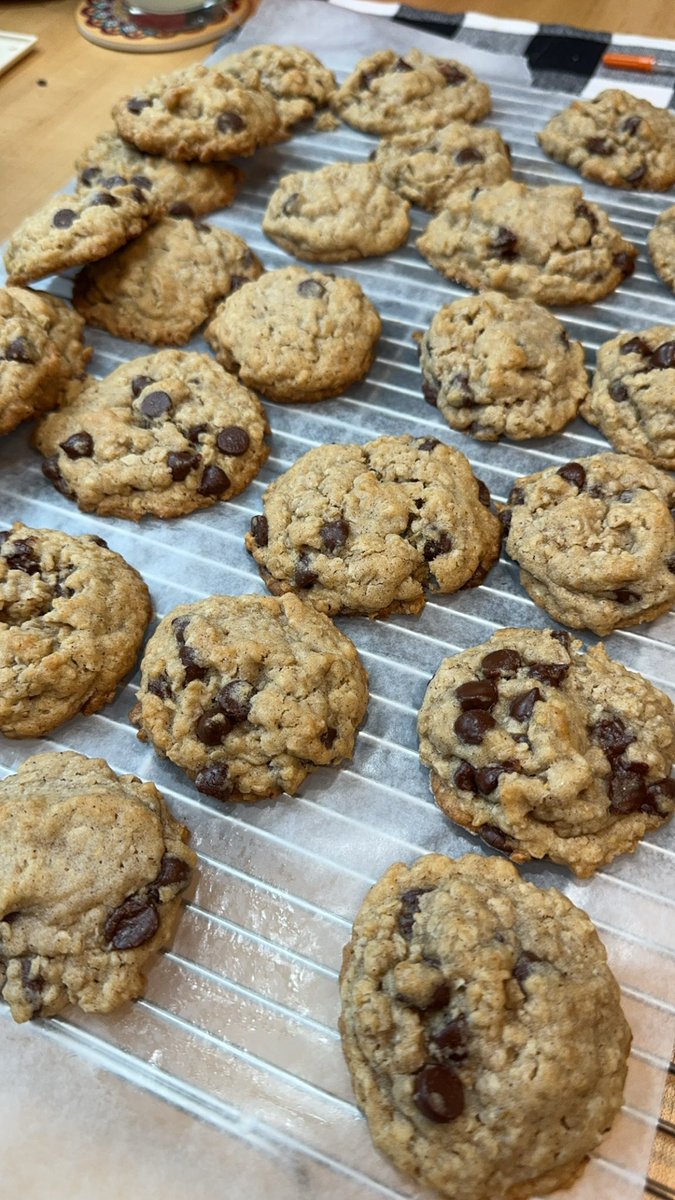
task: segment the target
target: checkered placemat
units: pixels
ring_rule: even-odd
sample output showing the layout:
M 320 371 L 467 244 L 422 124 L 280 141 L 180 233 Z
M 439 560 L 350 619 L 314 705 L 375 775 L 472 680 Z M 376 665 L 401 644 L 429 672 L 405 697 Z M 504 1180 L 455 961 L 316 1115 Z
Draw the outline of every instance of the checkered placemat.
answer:
M 623 88 L 660 106 L 675 108 L 675 41 L 583 30 L 567 26 L 497 18 L 491 15 L 472 12 L 441 13 L 395 3 L 375 3 L 370 0 L 326 0 L 338 6 L 369 15 L 379 15 L 438 36 L 446 37 L 484 50 L 524 57 L 528 63 L 534 87 L 565 92 L 591 98 L 608 87 Z M 655 53 L 659 62 L 672 70 L 673 74 L 655 72 L 649 75 L 606 68 L 602 63 L 602 56 L 611 47 L 626 53 Z

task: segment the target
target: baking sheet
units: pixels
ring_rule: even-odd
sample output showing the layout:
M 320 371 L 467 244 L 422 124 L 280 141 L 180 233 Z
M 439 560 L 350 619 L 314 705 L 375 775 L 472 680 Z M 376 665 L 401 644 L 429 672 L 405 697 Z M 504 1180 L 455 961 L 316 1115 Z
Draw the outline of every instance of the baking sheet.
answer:
M 246 806 L 224 805 L 198 795 L 184 775 L 137 740 L 128 720 L 139 677 L 134 678 L 102 713 L 70 722 L 48 738 L 15 742 L 0 739 L 0 763 L 5 774 L 38 750 L 67 748 L 105 757 L 117 771 L 132 771 L 158 783 L 177 815 L 191 827 L 200 859 L 199 880 L 172 949 L 154 966 L 145 999 L 103 1019 L 72 1011 L 18 1032 L 29 1039 L 39 1032 L 220 1128 L 227 1165 L 240 1164 L 248 1197 L 266 1195 L 277 1172 L 286 1192 L 290 1172 L 297 1195 L 345 1200 L 422 1195 L 375 1151 L 355 1106 L 337 1035 L 337 977 L 343 945 L 366 889 L 392 862 L 428 852 L 489 854 L 489 850 L 448 823 L 431 801 L 426 771 L 419 765 L 414 721 L 428 681 L 442 657 L 484 640 L 500 625 L 552 625 L 520 588 L 516 567 L 502 559 L 480 589 L 430 601 L 421 615 L 374 623 L 355 618 L 338 622 L 357 644 L 369 672 L 372 698 L 353 762 L 339 771 L 318 771 L 298 797 Z M 272 454 L 258 479 L 235 501 L 174 521 L 145 520 L 139 525 L 84 515 L 45 482 L 25 428 L 0 442 L 0 519 L 99 534 L 144 573 L 160 618 L 174 605 L 216 592 L 265 591 L 243 548 L 243 535 L 267 485 L 310 447 L 326 441 L 360 441 L 385 433 L 434 434 L 463 450 L 496 499 L 505 499 L 515 476 L 602 450 L 605 439 L 580 420 L 555 437 L 524 443 L 480 444 L 448 429 L 437 411 L 423 403 L 412 331 L 426 326 L 439 306 L 464 293 L 432 270 L 413 247 L 429 216 L 415 209 L 409 245 L 386 257 L 329 269 L 358 279 L 383 314 L 384 330 L 377 360 L 367 380 L 339 399 L 306 406 L 266 405 L 273 431 Z M 623 1002 L 634 1036 L 624 1109 L 578 1184 L 566 1194 L 572 1200 L 636 1200 L 641 1195 L 675 1029 L 675 829 L 672 824 L 590 881 L 576 881 L 563 868 L 527 865 L 522 875 L 543 885 L 556 884 L 595 919 L 622 988 Z M 641 250 L 635 275 L 608 299 L 591 307 L 560 311 L 571 335 L 583 339 L 592 365 L 596 346 L 619 330 L 675 321 L 675 298 L 655 277 L 644 251 L 645 235 L 670 197 L 619 193 L 583 185 Z M 245 162 L 246 184 L 232 208 L 210 219 L 243 235 L 271 269 L 292 261 L 259 231 L 266 200 L 282 174 L 339 159 L 365 160 L 376 141 L 344 126 L 332 134 L 304 133 Z M 543 158 L 533 134 L 568 98 L 493 79 L 494 112 L 489 119 L 512 145 L 515 176 L 533 184 L 577 179 L 572 172 Z M 608 652 L 674 694 L 675 624 L 672 613 L 651 624 L 607 638 Z M 91 330 L 92 372 L 101 374 L 150 349 Z M 359 54 L 387 43 L 390 29 L 379 24 L 359 37 Z M 39 285 L 67 297 L 68 278 Z M 327 49 L 322 57 L 344 77 L 345 71 Z M 469 62 L 465 46 L 443 50 Z M 200 337 L 189 348 L 207 349 Z

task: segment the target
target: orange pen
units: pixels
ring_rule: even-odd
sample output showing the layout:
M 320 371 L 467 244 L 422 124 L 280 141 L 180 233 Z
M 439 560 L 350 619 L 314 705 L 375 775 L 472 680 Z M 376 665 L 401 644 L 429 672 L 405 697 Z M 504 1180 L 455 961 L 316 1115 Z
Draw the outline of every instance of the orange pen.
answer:
M 602 62 L 605 67 L 622 70 L 649 73 L 657 72 L 669 74 L 675 74 L 675 66 L 658 62 L 654 55 L 647 55 L 623 53 L 611 51 L 602 56 Z

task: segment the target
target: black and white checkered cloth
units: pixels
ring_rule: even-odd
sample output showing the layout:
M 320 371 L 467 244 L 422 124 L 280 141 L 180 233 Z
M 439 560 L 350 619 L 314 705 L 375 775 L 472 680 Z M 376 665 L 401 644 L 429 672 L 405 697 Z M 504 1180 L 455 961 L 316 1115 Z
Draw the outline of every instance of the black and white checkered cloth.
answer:
M 675 108 L 675 41 L 590 31 L 565 26 L 499 18 L 475 12 L 440 13 L 395 3 L 373 3 L 368 0 L 327 0 L 336 5 L 369 15 L 379 15 L 420 30 L 488 51 L 525 57 L 530 70 L 533 84 L 537 88 L 571 93 L 591 99 L 608 87 L 621 87 L 662 107 Z M 656 72 L 648 75 L 605 68 L 601 58 L 610 47 L 625 53 L 654 54 L 659 62 L 673 69 L 673 75 Z

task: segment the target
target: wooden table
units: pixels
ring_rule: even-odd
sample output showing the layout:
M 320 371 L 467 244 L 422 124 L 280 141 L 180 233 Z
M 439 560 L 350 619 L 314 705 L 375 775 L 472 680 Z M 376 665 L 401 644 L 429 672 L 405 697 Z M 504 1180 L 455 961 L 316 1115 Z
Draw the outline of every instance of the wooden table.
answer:
M 99 48 L 78 36 L 73 17 L 74 0 L 46 0 L 35 2 L 0 4 L 0 29 L 38 35 L 39 47 L 0 79 L 0 160 L 3 186 L 0 195 L 0 240 L 4 240 L 21 219 L 69 179 L 76 154 L 102 129 L 110 126 L 109 114 L 113 101 L 157 73 L 204 59 L 209 47 L 159 54 L 126 54 Z M 566 0 L 564 22 L 579 27 L 675 38 L 675 4 L 670 0 Z M 445 11 L 462 11 L 464 7 L 498 16 L 556 23 L 561 21 L 561 0 L 468 0 L 464 6 L 445 0 L 411 0 L 416 6 Z M 675 1128 L 675 1075 L 668 1078 L 662 1109 L 662 1127 L 656 1135 L 649 1177 L 662 1187 L 675 1190 L 675 1140 L 668 1131 Z

